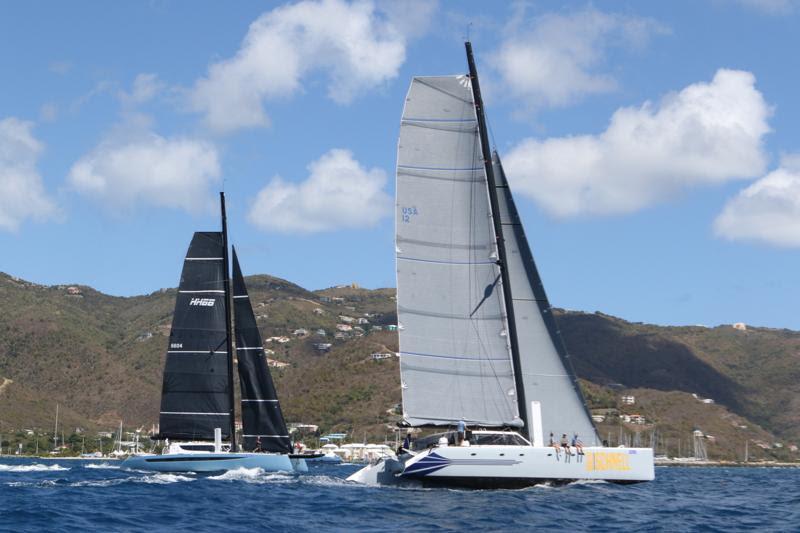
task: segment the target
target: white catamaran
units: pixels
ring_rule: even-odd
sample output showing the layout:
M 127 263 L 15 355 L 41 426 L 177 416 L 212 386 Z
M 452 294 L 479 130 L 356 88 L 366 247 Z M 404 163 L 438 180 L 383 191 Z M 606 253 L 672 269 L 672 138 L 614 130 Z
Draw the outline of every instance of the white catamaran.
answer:
M 160 416 L 160 439 L 168 440 L 162 454 L 129 457 L 121 465 L 127 468 L 168 472 L 210 472 L 244 468 L 260 468 L 267 471 L 307 471 L 305 460 L 291 455 L 292 445 L 267 365 L 262 343 L 236 254 L 233 249 L 233 294 L 229 277 L 227 231 L 224 197 L 221 193 L 222 232 L 195 232 L 186 256 L 178 291 L 164 372 Z M 234 334 L 241 394 L 243 441 L 240 451 L 236 444 L 233 373 Z M 231 300 L 234 312 L 231 317 Z
M 364 483 L 393 483 L 414 479 L 429 484 L 486 488 L 530 486 L 536 483 L 594 479 L 625 483 L 653 480 L 654 472 L 652 448 L 604 448 L 593 425 L 568 356 L 561 339 L 497 153 L 491 153 L 478 78 L 470 42 L 465 43 L 470 75 L 413 78 L 406 100 L 398 143 L 396 223 L 397 290 L 403 417 L 408 426 L 452 428 L 461 422 L 468 428 L 463 440 L 451 431 L 418 440 L 397 460 L 385 460 L 352 474 L 349 480 Z M 571 444 L 574 436 L 583 443 L 582 451 Z M 551 438 L 558 444 L 566 437 L 568 446 L 551 446 Z

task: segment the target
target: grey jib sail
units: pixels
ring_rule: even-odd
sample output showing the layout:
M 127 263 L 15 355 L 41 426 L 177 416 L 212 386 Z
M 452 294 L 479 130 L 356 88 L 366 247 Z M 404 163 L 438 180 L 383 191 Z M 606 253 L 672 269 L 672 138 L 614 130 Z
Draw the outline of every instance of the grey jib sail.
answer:
M 240 382 L 243 432 L 243 449 L 247 451 L 256 450 L 291 453 L 291 443 L 268 366 L 260 335 L 236 254 L 234 248 L 233 255 L 233 291 L 236 350 Z
M 493 155 L 493 167 L 505 248 L 506 267 L 509 276 L 519 350 L 519 357 L 526 402 L 539 401 L 541 405 L 542 426 L 545 439 L 551 431 L 556 435 L 577 433 L 585 444 L 599 444 L 595 430 L 584 403 L 582 394 L 561 338 L 518 213 L 499 157 L 495 151 Z M 530 409 L 526 423 L 530 429 L 533 422 Z
M 492 220 L 489 207 L 487 183 L 480 148 L 474 104 L 468 77 L 464 76 L 414 77 L 407 96 L 401 126 L 398 150 L 396 235 L 399 333 L 404 418 L 413 425 L 435 424 L 447 425 L 459 420 L 487 426 L 519 426 L 523 423 L 519 416 Z
M 193 237 L 184 263 L 176 301 L 164 372 L 160 417 L 160 434 L 163 438 L 209 440 L 214 439 L 214 428 L 222 428 L 223 438 L 230 438 L 230 418 L 231 410 L 226 342 L 225 293 L 224 283 L 225 273 L 222 232 L 196 232 Z

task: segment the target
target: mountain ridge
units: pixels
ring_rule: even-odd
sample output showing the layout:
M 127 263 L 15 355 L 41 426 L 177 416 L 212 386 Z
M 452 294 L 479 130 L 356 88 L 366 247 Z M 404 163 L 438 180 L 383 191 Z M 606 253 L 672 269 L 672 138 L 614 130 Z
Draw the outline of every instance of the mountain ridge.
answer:
M 641 407 L 656 424 L 638 428 L 609 417 L 630 432 L 655 431 L 664 435 L 689 433 L 694 429 L 661 417 L 662 412 L 682 421 L 681 413 L 693 413 L 698 428 L 727 435 L 730 427 L 753 427 L 752 438 L 762 442 L 784 439 L 800 442 L 800 331 L 748 326 L 744 332 L 729 326 L 661 326 L 629 322 L 606 314 L 555 310 L 560 328 L 577 373 L 585 387 L 594 387 L 589 407 L 615 409 L 620 414 Z M 109 296 L 84 285 L 44 286 L 0 273 L 0 382 L 11 380 L 0 392 L 0 401 L 11 408 L 0 410 L 0 428 L 51 427 L 56 403 L 60 403 L 66 425 L 113 428 L 122 419 L 129 425 L 150 427 L 157 419 L 163 363 L 176 292 L 171 288 L 137 296 Z M 396 322 L 394 289 L 366 289 L 344 286 L 311 291 L 268 274 L 245 277 L 263 338 L 286 336 L 291 341 L 264 343 L 273 353 L 268 357 L 288 366 L 272 369 L 286 417 L 293 422 L 318 423 L 324 428 L 381 435 L 400 417 L 393 410 L 401 399 L 397 359 L 373 360 L 372 353 L 397 352 L 397 334 L 384 328 Z M 364 336 L 334 339 L 341 317 L 366 320 Z M 620 406 L 621 391 L 638 391 L 643 401 L 634 408 Z M 709 418 L 699 399 L 713 398 L 715 418 Z M 319 343 L 331 344 L 328 352 L 319 351 Z M 725 438 L 732 441 L 740 438 L 735 432 Z M 723 453 L 730 456 L 740 442 Z M 610 430 L 601 423 L 601 434 Z M 324 338 L 314 332 L 325 329 Z

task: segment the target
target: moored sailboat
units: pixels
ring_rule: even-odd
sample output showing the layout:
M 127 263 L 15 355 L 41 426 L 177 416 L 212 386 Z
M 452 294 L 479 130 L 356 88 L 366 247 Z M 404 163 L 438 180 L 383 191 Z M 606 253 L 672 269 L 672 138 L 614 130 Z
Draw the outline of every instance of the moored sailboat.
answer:
M 364 468 L 348 479 L 365 483 L 394 483 L 404 481 L 485 488 L 526 486 L 546 481 L 561 482 L 582 479 L 600 479 L 619 482 L 647 481 L 654 478 L 653 451 L 648 448 L 604 448 L 593 425 L 533 259 L 499 156 L 490 149 L 479 82 L 470 43 L 466 43 L 469 76 L 414 77 L 406 99 L 398 144 L 396 236 L 398 309 L 403 418 L 407 426 L 452 428 L 461 423 L 472 430 L 459 435 L 451 431 L 416 441 L 398 460 L 387 460 Z M 544 443 L 545 434 L 556 442 Z
M 290 458 L 291 443 L 265 359 L 265 355 L 235 251 L 233 293 L 229 277 L 227 231 L 224 196 L 221 192 L 222 232 L 195 232 L 186 255 L 177 296 L 164 371 L 158 439 L 166 441 L 162 454 L 131 457 L 122 462 L 123 467 L 164 472 L 210 472 L 244 468 L 258 468 L 269 471 L 305 470 L 305 462 Z M 236 442 L 233 372 L 235 334 L 242 402 L 244 440 L 241 451 Z M 231 299 L 234 303 L 235 327 L 231 311 Z

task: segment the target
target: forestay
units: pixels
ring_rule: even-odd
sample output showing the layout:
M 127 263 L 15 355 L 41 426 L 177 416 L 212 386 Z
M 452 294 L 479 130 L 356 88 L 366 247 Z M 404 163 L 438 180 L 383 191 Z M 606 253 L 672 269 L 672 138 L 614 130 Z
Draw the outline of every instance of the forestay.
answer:
M 231 410 L 226 343 L 225 292 L 224 282 L 225 276 L 222 232 L 196 232 L 193 237 L 186 256 L 177 295 L 164 372 L 160 417 L 160 434 L 162 438 L 213 440 L 215 428 L 222 428 L 223 438 L 229 438 Z
M 583 401 L 583 397 L 559 333 L 540 277 L 499 158 L 495 152 L 493 159 L 493 166 L 505 252 L 506 263 L 514 312 L 524 395 L 527 402 L 540 401 L 541 407 L 543 436 L 551 432 L 558 437 L 566 432 L 570 437 L 576 432 L 585 444 L 599 444 L 595 430 Z M 529 419 L 525 421 L 529 431 L 533 426 L 533 416 L 529 410 Z
M 243 449 L 247 451 L 255 450 L 291 453 L 291 442 L 268 366 L 261 338 L 253 312 L 236 253 L 234 248 L 233 253 L 233 297 L 236 349 L 240 382 L 242 415 Z
M 433 424 L 446 425 L 462 419 L 471 424 L 490 426 L 523 425 L 519 417 L 494 234 L 489 204 L 487 183 L 479 142 L 474 104 L 468 76 L 414 77 L 408 93 L 402 120 L 398 150 L 396 235 L 399 336 L 404 418 L 413 425 Z

